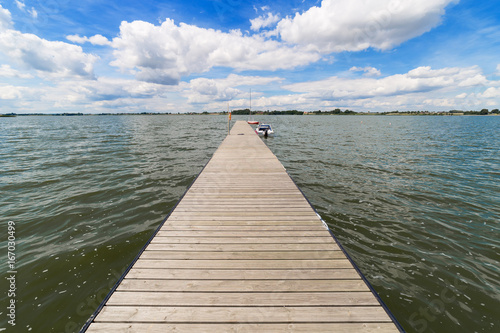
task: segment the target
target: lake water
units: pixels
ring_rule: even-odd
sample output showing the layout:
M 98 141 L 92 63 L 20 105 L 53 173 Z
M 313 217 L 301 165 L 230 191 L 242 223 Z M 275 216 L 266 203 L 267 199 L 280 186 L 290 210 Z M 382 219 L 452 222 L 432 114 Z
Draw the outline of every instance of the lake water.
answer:
M 403 327 L 409 332 L 500 332 L 500 117 L 366 116 L 268 116 L 261 119 L 274 125 L 278 135 L 265 141 L 330 227 Z M 0 228 L 3 236 L 0 240 L 0 269 L 3 276 L 0 283 L 0 331 L 13 332 L 77 332 L 198 174 L 227 134 L 227 118 L 222 116 L 134 116 L 34 117 L 0 118 Z M 9 222 L 15 233 L 15 265 L 9 268 L 8 255 Z M 16 327 L 8 323 L 9 301 L 16 299 Z M 16 286 L 15 296 L 8 295 L 12 275 Z

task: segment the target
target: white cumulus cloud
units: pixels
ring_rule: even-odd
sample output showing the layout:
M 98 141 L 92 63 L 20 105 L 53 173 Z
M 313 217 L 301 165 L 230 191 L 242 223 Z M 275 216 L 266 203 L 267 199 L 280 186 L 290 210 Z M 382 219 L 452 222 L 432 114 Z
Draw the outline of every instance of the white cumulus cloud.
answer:
M 228 101 L 240 98 L 248 99 L 248 91 L 243 91 L 236 87 L 245 86 L 265 85 L 274 82 L 279 82 L 284 79 L 277 77 L 243 76 L 235 74 L 230 74 L 226 79 L 217 79 L 197 78 L 184 85 L 185 89 L 184 94 L 188 99 L 188 103 L 209 103 L 213 101 Z
M 93 77 L 93 65 L 97 58 L 96 56 L 84 53 L 82 49 L 78 46 L 56 41 L 49 41 L 32 34 L 25 34 L 9 29 L 4 31 L 0 32 L 0 51 L 8 55 L 12 61 L 16 62 L 27 69 L 33 69 L 58 76 L 70 76 Z
M 162 100 L 161 105 L 165 103 L 163 96 L 170 87 L 128 79 L 105 77 L 100 77 L 94 80 L 77 78 L 73 79 L 68 79 L 56 82 L 49 87 L 47 86 L 37 92 L 33 88 L 31 94 L 31 98 L 38 103 L 36 107 L 52 112 L 59 110 L 73 110 L 76 108 L 86 109 L 90 112 L 104 112 L 108 108 L 116 108 L 125 112 L 130 111 L 138 112 L 146 110 L 152 101 L 157 100 Z
M 306 82 L 288 85 L 283 88 L 296 92 L 308 93 L 312 97 L 325 100 L 358 99 L 405 95 L 419 93 L 426 93 L 443 89 L 469 88 L 486 84 L 488 81 L 482 73 L 480 68 L 476 66 L 464 68 L 453 67 L 434 70 L 427 66 L 416 68 L 405 74 L 398 74 L 378 79 L 372 78 L 362 78 L 356 79 L 333 77 L 323 80 L 311 82 Z
M 286 46 L 276 41 L 267 40 L 260 36 L 244 36 L 238 29 L 227 33 L 217 30 L 200 28 L 196 26 L 181 23 L 177 26 L 172 19 L 167 19 L 159 27 L 144 21 L 122 22 L 119 37 L 113 39 L 112 43 L 115 59 L 111 64 L 134 74 L 138 80 L 170 85 L 179 83 L 181 77 L 194 73 L 199 73 L 207 71 L 216 66 L 228 67 L 237 70 L 267 70 L 290 69 L 319 60 L 320 56 L 314 52 L 305 52 L 293 47 Z
M 302 14 L 296 13 L 294 17 L 288 17 L 280 21 L 277 26 L 277 31 L 285 42 L 300 45 L 308 49 L 326 53 L 349 51 L 360 51 L 371 47 L 383 50 L 389 49 L 408 40 L 421 35 L 439 24 L 447 6 L 457 0 L 436 0 L 432 1 L 410 0 L 375 0 L 371 1 L 361 0 L 323 0 L 320 7 L 314 6 Z
M 262 15 L 254 19 L 250 20 L 251 24 L 251 30 L 255 31 L 259 31 L 260 29 L 269 27 L 279 21 L 279 17 L 278 15 L 274 15 L 268 11 L 267 15 Z
M 480 97 L 487 98 L 499 98 L 500 96 L 500 88 L 491 87 L 487 89 L 481 95 Z
M 98 58 L 93 55 L 84 53 L 81 47 L 57 41 L 49 41 L 41 38 L 33 34 L 27 34 L 11 29 L 10 12 L 4 9 L 0 6 L 0 37 L 0 52 L 8 56 L 10 61 L 16 63 L 21 67 L 29 70 L 33 69 L 50 76 L 61 77 L 73 76 L 89 78 L 94 78 L 93 65 Z
M 22 98 L 23 94 L 22 93 L 23 88 L 10 85 L 1 85 L 0 83 L 0 100 L 13 100 Z
M 355 72 L 364 72 L 364 74 L 362 75 L 369 77 L 376 77 L 381 75 L 381 71 L 373 67 L 358 67 L 354 66 L 349 69 L 349 70 Z
M 17 78 L 28 79 L 33 78 L 33 76 L 29 74 L 20 72 L 20 71 L 14 69 L 9 65 L 4 64 L 0 66 L 0 79 L 1 77 L 8 78 Z
M 224 84 L 215 80 L 202 78 L 190 80 L 189 87 L 189 91 L 185 94 L 188 98 L 188 103 L 208 103 L 214 101 L 228 101 L 233 99 L 240 95 L 241 91 L 233 87 Z
M 111 42 L 105 37 L 99 34 L 90 37 L 75 35 L 69 35 L 65 38 L 72 42 L 79 44 L 83 44 L 87 42 L 88 42 L 94 45 L 111 45 Z
M 66 36 L 66 39 L 74 43 L 80 44 L 84 44 L 84 43 L 88 42 L 88 38 L 86 37 L 82 37 L 78 35 L 70 35 Z
M 9 29 L 12 25 L 11 12 L 1 6 L 1 3 L 0 5 L 0 30 Z

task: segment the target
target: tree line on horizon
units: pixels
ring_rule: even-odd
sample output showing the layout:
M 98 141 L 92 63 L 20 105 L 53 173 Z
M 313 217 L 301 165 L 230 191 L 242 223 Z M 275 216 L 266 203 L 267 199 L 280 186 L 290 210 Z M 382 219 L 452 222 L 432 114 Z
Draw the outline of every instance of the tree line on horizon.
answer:
M 263 111 L 250 111 L 250 109 L 240 109 L 238 110 L 233 110 L 231 113 L 234 115 L 248 115 L 252 114 L 257 115 L 293 115 L 316 114 L 326 115 L 335 114 L 339 114 L 337 115 L 346 114 L 344 115 L 351 114 L 357 114 L 357 112 L 347 109 L 343 111 L 339 109 L 335 109 L 330 111 L 320 111 L 322 110 L 314 111 L 307 111 L 291 110 L 281 111 L 275 110 L 269 111 L 271 110 Z
M 343 111 L 337 108 L 329 111 L 323 111 L 319 110 L 315 111 L 303 111 L 293 110 L 279 111 L 275 110 L 271 111 L 250 111 L 250 109 L 240 109 L 231 111 L 233 115 L 251 115 L 249 114 L 258 115 L 310 115 L 308 114 L 317 115 L 345 115 L 368 114 L 384 115 L 399 114 L 422 115 L 451 115 L 456 114 L 473 115 L 477 115 L 500 114 L 499 109 L 494 109 L 490 111 L 487 109 L 483 109 L 480 111 L 475 111 L 471 110 L 469 111 L 455 110 L 434 112 L 428 111 L 403 111 L 373 112 L 357 112 L 347 109 Z M 223 112 L 225 115 L 227 112 Z
M 456 110 L 432 112 L 430 111 L 403 111 L 373 112 L 358 112 L 347 109 L 343 111 L 337 108 L 337 109 L 326 111 L 319 110 L 315 111 L 306 111 L 292 110 L 280 111 L 276 110 L 258 111 L 250 111 L 250 109 L 241 109 L 230 111 L 234 115 L 318 115 L 401 115 L 479 115 L 500 114 L 499 109 L 495 108 L 490 111 L 487 109 L 483 109 L 479 111 L 468 111 Z M 96 116 L 103 115 L 176 115 L 207 115 L 212 114 L 227 115 L 228 111 L 218 112 L 210 112 L 204 111 L 202 112 L 174 113 L 164 112 L 166 113 L 156 112 L 124 113 L 100 113 L 96 114 L 74 113 L 54 113 L 50 114 L 42 113 L 32 113 L 22 114 L 10 113 L 0 114 L 0 117 L 31 116 L 79 116 L 92 115 Z

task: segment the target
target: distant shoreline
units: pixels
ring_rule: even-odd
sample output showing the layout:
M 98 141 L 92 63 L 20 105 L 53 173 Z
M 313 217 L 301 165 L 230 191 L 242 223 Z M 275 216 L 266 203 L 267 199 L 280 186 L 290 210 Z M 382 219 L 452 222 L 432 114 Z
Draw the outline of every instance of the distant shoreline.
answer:
M 355 116 L 499 116 L 500 114 L 496 112 L 481 113 L 481 111 L 476 111 L 454 112 L 447 111 L 427 112 L 414 111 L 404 112 L 365 112 L 333 113 L 329 111 L 320 112 L 316 111 L 311 112 L 303 111 L 253 111 L 252 116 L 285 115 L 323 116 L 344 116 L 348 115 Z M 32 113 L 18 114 L 16 113 L 0 114 L 0 117 L 7 118 L 30 116 L 63 116 L 67 117 L 72 116 L 155 116 L 184 116 L 188 115 L 201 116 L 205 115 L 220 116 L 227 116 L 228 112 L 210 112 L 196 113 L 190 112 L 192 113 L 101 113 L 97 114 L 87 113 Z M 233 112 L 232 115 L 250 115 L 243 113 L 237 113 Z

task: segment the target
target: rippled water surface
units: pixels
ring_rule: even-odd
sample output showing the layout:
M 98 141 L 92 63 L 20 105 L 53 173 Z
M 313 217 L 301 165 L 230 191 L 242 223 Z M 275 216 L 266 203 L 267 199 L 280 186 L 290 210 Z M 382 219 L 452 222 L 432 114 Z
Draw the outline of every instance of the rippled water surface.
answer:
M 500 117 L 269 116 L 262 119 L 273 124 L 279 135 L 266 141 L 354 259 L 403 327 L 409 332 L 500 332 L 500 225 Z M 226 118 L 221 116 L 107 116 L 55 117 L 32 117 L 0 118 L 0 227 L 6 235 L 8 221 L 15 221 L 16 243 L 17 324 L 14 330 L 7 324 L 7 279 L 1 281 L 0 329 L 8 327 L 8 332 L 77 332 L 212 155 L 227 133 Z M 2 274 L 7 271 L 7 239 L 5 235 L 0 241 Z

